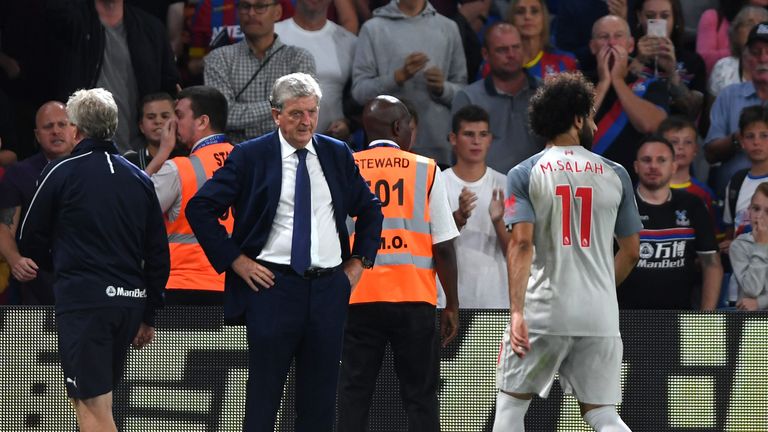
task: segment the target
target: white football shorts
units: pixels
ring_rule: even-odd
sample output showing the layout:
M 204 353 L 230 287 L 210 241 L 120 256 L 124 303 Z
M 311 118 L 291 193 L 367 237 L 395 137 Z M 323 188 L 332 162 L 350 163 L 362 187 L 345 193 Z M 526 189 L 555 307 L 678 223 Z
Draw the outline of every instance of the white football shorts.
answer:
M 512 351 L 509 325 L 507 325 L 501 344 L 497 365 L 497 387 L 505 392 L 527 394 L 536 394 L 543 398 L 548 396 L 555 378 L 555 374 L 559 372 L 560 385 L 565 393 L 574 395 L 579 402 L 600 405 L 615 405 L 621 403 L 621 370 L 623 351 L 623 344 L 620 337 L 563 336 L 533 333 L 529 333 L 530 350 L 522 359 Z

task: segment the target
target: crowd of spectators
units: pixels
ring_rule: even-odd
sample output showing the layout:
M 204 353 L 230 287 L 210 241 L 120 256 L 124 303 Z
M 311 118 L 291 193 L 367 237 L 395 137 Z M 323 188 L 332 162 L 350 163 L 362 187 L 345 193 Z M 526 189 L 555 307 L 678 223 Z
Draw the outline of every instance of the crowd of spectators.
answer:
M 768 99 L 768 0 L 186 0 L 38 0 L 0 4 L 0 288 L 0 303 L 50 304 L 50 277 L 17 251 L 15 237 L 45 163 L 69 153 L 75 144 L 62 102 L 76 89 L 102 87 L 112 92 L 120 110 L 115 145 L 127 159 L 152 175 L 159 196 L 175 156 L 187 156 L 207 133 L 224 132 L 233 145 L 276 129 L 268 96 L 274 81 L 287 74 L 304 71 L 318 78 L 323 93 L 317 131 L 347 142 L 356 151 L 366 142 L 360 121 L 362 106 L 380 94 L 402 98 L 414 115 L 412 152 L 434 159 L 446 173 L 448 195 L 461 236 L 457 245 L 461 306 L 506 308 L 505 232 L 500 216 L 506 171 L 542 149 L 545 141 L 531 132 L 528 122 L 528 103 L 543 79 L 562 71 L 581 70 L 596 86 L 594 152 L 622 164 L 637 184 L 636 196 L 646 226 L 641 244 L 641 268 L 618 289 L 622 307 L 711 309 L 717 307 L 768 308 L 768 295 L 760 281 L 768 280 L 766 261 L 768 191 L 761 185 L 768 180 L 768 112 L 762 107 Z M 228 103 L 220 123 L 225 130 L 194 130 L 200 116 L 193 106 L 187 132 L 179 129 L 177 93 L 200 84 L 220 92 Z M 174 189 L 163 209 L 178 215 L 181 191 Z M 481 269 L 491 283 L 471 286 L 469 275 Z

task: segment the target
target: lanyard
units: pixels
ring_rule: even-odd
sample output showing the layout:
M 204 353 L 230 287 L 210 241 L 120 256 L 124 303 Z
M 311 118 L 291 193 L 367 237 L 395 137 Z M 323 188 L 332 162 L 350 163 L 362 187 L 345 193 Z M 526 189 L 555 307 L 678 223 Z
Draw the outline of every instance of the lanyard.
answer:
M 209 136 L 201 141 L 195 146 L 193 151 L 196 151 L 210 145 L 215 144 L 223 143 L 227 142 L 227 138 L 225 134 L 217 134 Z

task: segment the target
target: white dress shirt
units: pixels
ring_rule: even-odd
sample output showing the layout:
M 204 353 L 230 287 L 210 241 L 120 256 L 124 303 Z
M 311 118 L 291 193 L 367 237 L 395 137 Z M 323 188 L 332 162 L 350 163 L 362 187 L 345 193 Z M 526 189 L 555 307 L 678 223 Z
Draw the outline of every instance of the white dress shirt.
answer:
M 310 255 L 312 268 L 326 268 L 338 266 L 342 263 L 339 235 L 336 225 L 330 190 L 315 149 L 314 142 L 310 141 L 305 147 L 308 151 L 306 161 L 311 187 L 311 246 Z M 281 148 L 282 171 L 281 190 L 276 213 L 266 244 L 257 258 L 272 263 L 290 265 L 293 230 L 295 185 L 298 160 L 296 149 L 287 142 L 280 131 L 278 131 Z

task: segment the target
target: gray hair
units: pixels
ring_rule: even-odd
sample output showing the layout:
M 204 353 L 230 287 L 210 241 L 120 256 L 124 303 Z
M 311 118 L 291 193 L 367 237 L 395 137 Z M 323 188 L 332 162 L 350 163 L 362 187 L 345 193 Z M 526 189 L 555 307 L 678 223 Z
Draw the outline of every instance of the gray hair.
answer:
M 282 110 L 286 101 L 290 99 L 313 96 L 319 104 L 322 94 L 319 84 L 315 78 L 308 74 L 304 73 L 293 73 L 280 77 L 275 81 L 270 98 L 270 102 L 272 107 L 278 110 Z
M 734 18 L 729 28 L 728 33 L 731 51 L 732 56 L 739 58 L 741 55 L 743 48 L 736 39 L 738 30 L 742 26 L 746 24 L 748 19 L 752 17 L 757 17 L 756 22 L 760 23 L 768 20 L 768 11 L 763 7 L 748 5 L 741 8 Z
M 70 120 L 85 137 L 104 140 L 112 139 L 116 131 L 118 122 L 118 108 L 112 94 L 108 91 L 102 88 L 96 88 L 85 90 L 79 90 L 73 93 L 69 98 L 66 107 L 67 114 Z

